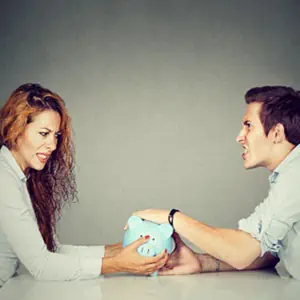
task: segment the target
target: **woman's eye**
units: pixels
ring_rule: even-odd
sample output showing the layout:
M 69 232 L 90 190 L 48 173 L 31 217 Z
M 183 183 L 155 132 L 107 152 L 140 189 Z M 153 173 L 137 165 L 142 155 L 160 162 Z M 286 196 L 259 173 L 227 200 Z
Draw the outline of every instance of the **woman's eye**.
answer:
M 48 132 L 40 132 L 38 133 L 44 137 L 46 137 L 48 134 Z

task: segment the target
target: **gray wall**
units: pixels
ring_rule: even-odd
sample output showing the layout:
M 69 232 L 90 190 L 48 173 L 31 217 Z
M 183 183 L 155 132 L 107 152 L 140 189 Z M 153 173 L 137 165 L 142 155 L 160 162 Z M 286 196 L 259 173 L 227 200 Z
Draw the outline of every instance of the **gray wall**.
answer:
M 247 88 L 268 84 L 285 84 L 300 88 L 299 60 L 300 40 L 299 1 L 284 0 L 172 1 L 38 1 L 0 1 L 0 53 L 0 100 L 2 105 L 12 90 L 24 82 L 38 82 L 59 93 L 65 100 L 73 121 L 77 154 L 77 173 L 80 202 L 65 211 L 59 230 L 62 242 L 81 244 L 111 243 L 123 238 L 122 228 L 132 211 L 149 207 L 168 208 L 175 207 L 200 220 L 217 226 L 234 227 L 238 219 L 249 214 L 267 193 L 267 172 L 261 169 L 246 172 L 243 168 L 240 148 L 235 141 L 245 107 L 243 96 Z

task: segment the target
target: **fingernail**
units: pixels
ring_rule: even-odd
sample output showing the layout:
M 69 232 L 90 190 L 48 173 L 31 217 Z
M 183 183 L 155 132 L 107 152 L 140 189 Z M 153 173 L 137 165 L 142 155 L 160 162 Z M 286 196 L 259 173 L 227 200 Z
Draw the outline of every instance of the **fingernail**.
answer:
M 145 238 L 145 239 L 149 239 L 150 237 L 150 235 L 146 235 Z
M 164 252 L 167 253 L 167 249 L 166 248 Z

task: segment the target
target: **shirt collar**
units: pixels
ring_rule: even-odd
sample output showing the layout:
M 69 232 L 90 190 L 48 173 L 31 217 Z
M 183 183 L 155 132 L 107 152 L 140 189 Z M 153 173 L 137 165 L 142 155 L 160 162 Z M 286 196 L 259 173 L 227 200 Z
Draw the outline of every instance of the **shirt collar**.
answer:
M 276 179 L 282 170 L 283 171 L 291 161 L 298 157 L 300 157 L 300 144 L 298 144 L 286 157 L 275 169 L 269 177 L 269 181 L 270 183 L 274 183 L 276 180 Z
M 15 159 L 11 152 L 7 147 L 3 145 L 0 150 L 0 154 L 7 162 L 13 170 L 17 175 L 19 179 L 23 182 L 26 182 L 26 177 L 22 170 Z

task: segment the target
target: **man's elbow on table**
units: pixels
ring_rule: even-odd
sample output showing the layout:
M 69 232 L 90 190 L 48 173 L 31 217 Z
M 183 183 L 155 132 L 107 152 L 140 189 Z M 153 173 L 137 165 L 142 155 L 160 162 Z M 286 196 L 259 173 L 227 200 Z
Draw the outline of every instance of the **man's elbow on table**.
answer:
M 242 270 L 245 269 L 251 265 L 261 254 L 261 246 L 259 241 L 253 238 L 253 240 L 249 243 L 243 243 L 239 246 L 235 246 L 234 249 L 231 254 L 228 258 L 226 262 L 232 266 L 234 268 L 238 270 Z

